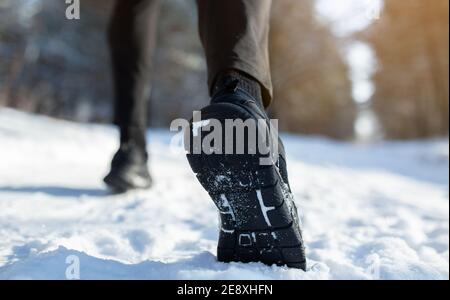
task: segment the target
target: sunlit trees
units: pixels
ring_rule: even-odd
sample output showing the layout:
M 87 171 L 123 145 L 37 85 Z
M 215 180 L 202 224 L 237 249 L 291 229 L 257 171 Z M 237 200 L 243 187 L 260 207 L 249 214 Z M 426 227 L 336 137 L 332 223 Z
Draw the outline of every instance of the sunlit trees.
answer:
M 373 107 L 383 127 L 386 137 L 398 139 L 420 138 L 448 134 L 449 126 L 449 0 L 434 0 L 430 1 L 418 0 L 399 1 L 395 0 L 385 0 L 385 8 L 380 20 L 375 23 L 366 33 L 367 39 L 374 47 L 379 63 L 378 70 L 373 78 L 376 86 L 376 92 L 373 98 Z
M 280 118 L 280 127 L 285 130 L 309 134 L 319 134 L 339 138 L 348 138 L 353 136 L 353 126 L 355 118 L 356 110 L 351 94 L 351 83 L 349 79 L 348 68 L 339 52 L 336 38 L 331 34 L 329 29 L 315 19 L 313 1 L 284 0 L 273 2 L 273 13 L 271 33 L 271 56 L 275 95 L 273 110 L 275 116 Z

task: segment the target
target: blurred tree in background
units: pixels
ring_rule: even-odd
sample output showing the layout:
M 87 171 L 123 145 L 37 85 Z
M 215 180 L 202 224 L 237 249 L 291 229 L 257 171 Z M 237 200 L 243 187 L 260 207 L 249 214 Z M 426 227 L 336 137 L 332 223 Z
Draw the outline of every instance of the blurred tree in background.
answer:
M 65 20 L 66 4 L 62 1 L 2 0 L 0 7 L 0 83 L 0 104 L 33 112 L 82 121 L 103 121 L 111 112 L 110 104 L 111 92 L 107 50 L 103 43 L 105 37 L 106 17 L 108 12 L 104 11 L 102 5 L 109 1 L 103 0 L 83 0 L 82 10 L 83 22 Z
M 0 104 L 38 113 L 85 122 L 89 121 L 106 122 L 111 120 L 113 101 L 110 58 L 107 46 L 106 32 L 110 14 L 114 0 L 81 0 L 81 20 L 65 20 L 66 2 L 58 0 L 2 0 L 0 7 L 0 58 L 2 62 L 0 69 Z M 163 2 L 159 27 L 158 47 L 155 54 L 154 77 L 152 95 L 149 112 L 151 126 L 166 126 L 175 118 L 192 116 L 192 109 L 203 107 L 208 101 L 206 85 L 206 68 L 202 55 L 202 49 L 197 36 L 195 6 L 192 0 L 172 0 Z
M 401 1 L 397 0 L 385 0 L 383 13 L 380 20 L 374 23 L 365 34 L 375 50 L 379 64 L 378 69 L 373 79 L 376 87 L 376 91 L 373 97 L 373 108 L 382 124 L 386 138 L 402 139 L 421 138 L 448 134 L 449 130 L 449 0 L 434 0 L 430 1 L 418 0 Z
M 193 110 L 199 110 L 209 103 L 206 72 L 206 62 L 203 55 L 203 50 L 198 35 L 196 6 L 194 0 L 165 0 L 162 5 L 159 23 L 159 30 L 155 60 L 155 67 L 153 79 L 153 90 L 150 108 L 150 126 L 169 126 L 172 120 L 182 117 L 191 119 Z
M 309 134 L 321 134 L 336 138 L 348 138 L 353 136 L 354 123 L 356 114 L 356 106 L 351 93 L 351 83 L 349 79 L 348 68 L 339 50 L 337 41 L 328 28 L 316 20 L 314 13 L 314 0 L 283 0 L 281 1 L 273 1 L 273 11 L 270 46 L 273 79 L 274 83 L 274 101 L 273 110 L 275 117 L 280 118 L 280 128 L 288 131 Z

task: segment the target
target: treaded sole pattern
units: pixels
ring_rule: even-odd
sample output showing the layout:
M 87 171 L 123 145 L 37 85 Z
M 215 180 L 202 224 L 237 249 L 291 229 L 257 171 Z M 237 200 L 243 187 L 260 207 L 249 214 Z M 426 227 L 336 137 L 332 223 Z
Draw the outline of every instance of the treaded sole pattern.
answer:
M 199 181 L 208 192 L 220 212 L 220 231 L 217 255 L 220 262 L 260 262 L 270 265 L 286 265 L 293 268 L 306 269 L 305 253 L 296 208 L 291 194 L 275 165 L 267 166 L 260 166 L 258 155 L 199 155 L 187 154 L 188 160 Z
M 233 95 L 235 103 L 214 103 L 201 110 L 201 121 L 191 122 L 190 130 L 184 135 L 189 138 L 185 142 L 188 160 L 199 181 L 210 195 L 220 213 L 220 231 L 217 252 L 218 260 L 222 262 L 260 262 L 270 265 L 284 265 L 305 270 L 306 266 L 305 254 L 297 211 L 288 184 L 287 173 L 285 169 L 284 149 L 277 164 L 261 165 L 260 158 L 267 157 L 261 154 L 252 154 L 246 150 L 241 154 L 207 154 L 203 151 L 199 151 L 198 145 L 203 145 L 204 139 L 212 128 L 202 128 L 199 135 L 199 125 L 209 124 L 208 120 L 217 119 L 222 125 L 222 135 L 224 143 L 211 145 L 207 143 L 213 149 L 222 149 L 221 153 L 225 153 L 226 143 L 232 141 L 232 145 L 239 145 L 236 136 L 227 137 L 224 124 L 229 120 L 246 120 L 251 119 L 258 120 L 265 115 L 246 101 L 240 101 Z M 265 138 L 268 132 L 258 129 L 257 134 L 258 141 Z M 242 142 L 245 150 L 253 147 Z

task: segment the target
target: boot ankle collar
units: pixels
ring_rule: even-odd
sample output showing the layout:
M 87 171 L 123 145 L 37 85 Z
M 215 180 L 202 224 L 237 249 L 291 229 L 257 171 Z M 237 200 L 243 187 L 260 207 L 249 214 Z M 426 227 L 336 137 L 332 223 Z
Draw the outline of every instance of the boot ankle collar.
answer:
M 236 71 L 230 71 L 226 72 L 219 77 L 215 86 L 213 90 L 213 99 L 220 93 L 224 91 L 231 92 L 235 92 L 239 89 L 243 90 L 253 98 L 253 99 L 263 110 L 264 108 L 262 97 L 261 85 L 255 80 L 251 79 L 251 78 Z

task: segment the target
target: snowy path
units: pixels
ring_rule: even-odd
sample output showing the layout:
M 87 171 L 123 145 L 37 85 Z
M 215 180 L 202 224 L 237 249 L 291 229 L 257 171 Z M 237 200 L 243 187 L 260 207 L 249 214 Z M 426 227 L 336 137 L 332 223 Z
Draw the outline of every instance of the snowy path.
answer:
M 285 137 L 292 185 L 303 220 L 309 267 L 308 272 L 253 264 L 218 264 L 214 258 L 217 235 L 217 216 L 213 204 L 192 175 L 183 155 L 171 153 L 168 146 L 170 135 L 162 131 L 150 131 L 151 168 L 156 184 L 152 190 L 109 196 L 100 180 L 105 173 L 116 145 L 116 132 L 109 126 L 80 125 L 21 113 L 7 109 L 0 109 L 0 279 L 50 278 L 65 279 L 66 256 L 77 255 L 80 259 L 82 279 L 134 279 L 372 279 L 449 279 L 449 197 L 448 140 L 424 142 L 388 143 L 370 147 L 334 142 L 317 138 Z

